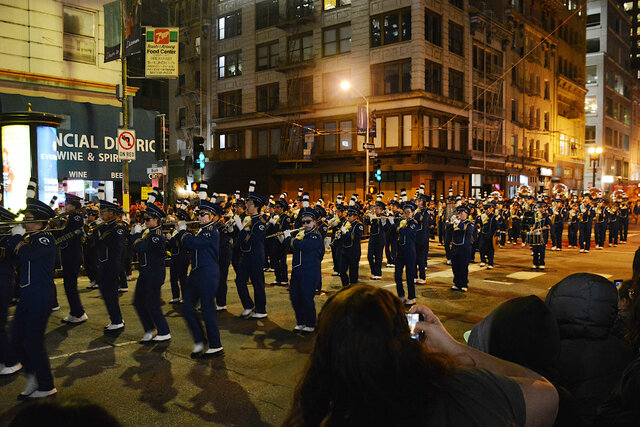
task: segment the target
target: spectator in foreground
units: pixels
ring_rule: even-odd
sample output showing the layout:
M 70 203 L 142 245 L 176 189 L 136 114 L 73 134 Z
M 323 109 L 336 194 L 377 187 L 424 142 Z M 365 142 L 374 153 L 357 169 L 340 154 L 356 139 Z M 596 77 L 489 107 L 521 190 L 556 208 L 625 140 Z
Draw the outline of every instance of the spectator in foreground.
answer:
M 78 399 L 64 401 L 54 400 L 40 401 L 36 403 L 24 405 L 14 418 L 8 427 L 27 427 L 51 425 L 70 427 L 119 427 L 120 423 L 111 414 L 101 407 L 86 400 Z
M 624 371 L 621 378 L 608 399 L 599 407 L 595 425 L 602 427 L 616 427 L 637 426 L 640 419 L 640 358 L 636 358 Z
M 618 311 L 618 293 L 613 283 L 599 275 L 587 273 L 577 273 L 568 276 L 552 287 L 546 298 L 546 303 L 556 317 L 560 331 L 560 342 L 561 346 L 558 370 L 558 383 L 567 389 L 573 396 L 581 419 L 576 421 L 587 426 L 593 425 L 597 407 L 605 401 L 620 378 L 623 371 L 632 359 L 631 353 L 620 338 L 613 335 L 613 327 Z
M 374 425 L 501 426 L 508 425 L 544 426 L 553 424 L 558 408 L 558 396 L 554 387 L 543 377 L 521 366 L 501 360 L 459 343 L 449 334 L 435 315 L 425 306 L 414 306 L 409 312 L 423 314 L 426 320 L 418 323 L 414 332 L 421 332 L 419 341 L 411 338 L 402 302 L 388 291 L 370 286 L 360 285 L 343 289 L 329 299 L 319 314 L 316 341 L 304 374 L 297 388 L 285 426 L 356 425 Z

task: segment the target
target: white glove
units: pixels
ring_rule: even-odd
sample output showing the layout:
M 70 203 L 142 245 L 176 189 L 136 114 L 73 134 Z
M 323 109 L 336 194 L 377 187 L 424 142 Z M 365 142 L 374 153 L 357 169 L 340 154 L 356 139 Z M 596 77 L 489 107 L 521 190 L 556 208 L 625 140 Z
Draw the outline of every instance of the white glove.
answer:
M 104 223 L 104 221 L 101 217 L 99 218 L 95 221 L 96 225 L 99 225 Z
M 181 231 L 186 230 L 186 222 L 184 221 L 179 221 L 177 225 L 177 231 Z
M 276 222 L 275 218 L 271 218 L 269 221 L 269 223 L 273 225 L 277 223 Z
M 374 219 L 374 215 L 370 213 L 367 214 L 367 215 L 370 220 L 373 220 Z
M 26 231 L 22 224 L 18 224 L 11 228 L 11 235 L 18 235 L 22 236 L 26 234 Z
M 285 236 L 281 234 L 277 236 L 278 239 L 280 243 L 283 243 L 285 239 Z
M 233 219 L 235 224 L 238 229 L 238 230 L 242 230 L 244 228 L 243 225 L 242 221 L 238 215 L 235 215 Z
M 395 218 L 391 217 L 389 218 L 388 219 L 390 224 L 393 225 L 394 225 L 394 219 Z
M 283 231 L 283 235 L 286 239 L 287 238 L 291 237 L 291 233 L 290 230 L 287 230 Z
M 385 218 L 381 218 L 381 221 L 382 225 L 386 225 L 387 219 Z
M 343 234 L 344 234 L 348 231 L 346 227 L 345 228 L 344 226 L 340 228 L 340 232 Z
M 329 247 L 330 249 L 331 239 L 330 237 L 329 237 L 325 237 L 324 240 L 324 246 L 326 251 Z
M 132 229 L 133 234 L 141 233 L 142 231 L 142 226 L 139 224 L 135 224 Z

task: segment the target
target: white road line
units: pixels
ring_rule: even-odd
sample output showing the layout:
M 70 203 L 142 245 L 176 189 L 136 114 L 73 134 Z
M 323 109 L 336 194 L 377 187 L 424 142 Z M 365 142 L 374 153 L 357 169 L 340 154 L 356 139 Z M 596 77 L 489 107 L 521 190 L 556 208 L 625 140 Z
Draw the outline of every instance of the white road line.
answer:
M 59 355 L 49 357 L 50 360 L 52 360 L 69 357 L 75 355 L 80 354 L 84 354 L 99 351 L 105 350 L 116 347 L 121 347 L 133 344 L 140 343 L 137 341 L 130 341 L 128 342 L 120 343 L 112 345 L 108 345 L 100 347 L 83 350 Z
M 498 280 L 484 279 L 484 282 L 500 284 L 507 285 L 511 285 L 514 283 L 512 282 L 500 281 Z

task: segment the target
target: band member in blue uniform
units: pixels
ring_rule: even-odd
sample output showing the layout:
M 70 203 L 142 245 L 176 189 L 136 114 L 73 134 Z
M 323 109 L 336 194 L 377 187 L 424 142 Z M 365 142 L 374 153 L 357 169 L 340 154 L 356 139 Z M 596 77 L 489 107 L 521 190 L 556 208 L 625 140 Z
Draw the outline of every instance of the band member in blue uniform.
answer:
M 22 367 L 10 343 L 7 331 L 7 324 L 9 308 L 14 293 L 16 266 L 16 259 L 11 249 L 23 238 L 19 235 L 11 235 L 9 232 L 9 226 L 0 226 L 0 375 L 9 375 L 19 371 Z M 14 221 L 17 216 L 0 205 L 0 221 Z M 2 199 L 3 189 L 0 184 L 0 202 Z
M 628 202 L 628 196 L 624 195 L 622 199 L 622 202 L 619 207 L 619 223 L 618 225 L 620 236 L 619 240 L 622 245 L 627 242 L 628 229 L 629 225 L 629 220 L 630 208 Z
M 346 221 L 345 212 L 346 214 L 346 207 L 342 201 L 342 194 L 338 194 L 335 207 L 335 216 L 328 221 L 328 224 L 333 235 L 333 238 L 331 243 L 331 247 L 333 266 L 333 271 L 332 276 L 340 276 L 340 263 L 342 255 L 343 246 L 338 232 L 342 226 Z
M 545 255 L 546 247 L 549 237 L 549 232 L 551 225 L 549 218 L 546 212 L 546 204 L 543 202 L 539 202 L 537 211 L 535 214 L 535 221 L 532 229 L 540 232 L 542 236 L 541 241 L 531 245 L 533 254 L 533 269 L 545 269 Z
M 476 219 L 476 223 L 479 229 L 479 237 L 480 265 L 481 267 L 487 265 L 488 270 L 494 268 L 494 251 L 493 242 L 495 235 L 499 228 L 499 224 L 494 212 L 495 206 L 492 202 L 485 204 L 486 212 L 482 214 Z
M 386 230 L 385 237 L 386 242 L 385 245 L 385 255 L 387 262 L 387 267 L 392 267 L 395 265 L 395 261 L 397 253 L 397 240 L 398 242 L 396 227 L 388 226 Z M 400 220 L 401 218 L 398 212 L 399 208 L 397 200 L 395 198 L 397 198 L 397 192 L 393 201 L 392 199 L 388 205 L 390 209 L 389 212 L 391 218 Z
M 43 230 L 47 221 L 56 214 L 49 206 L 35 198 L 36 183 L 32 180 L 29 187 L 24 221 L 45 220 L 45 222 L 27 223 L 13 227 L 12 234 L 22 236 L 9 250 L 17 257 L 18 273 L 18 284 L 21 291 L 12 326 L 11 341 L 27 377 L 27 384 L 23 392 L 17 397 L 19 399 L 48 397 L 57 393 L 54 383 L 49 360 L 45 346 L 45 334 L 52 303 L 55 297 L 54 273 L 57 250 L 54 237 L 49 233 Z
M 264 261 L 264 243 L 266 231 L 266 226 L 260 214 L 260 210 L 264 203 L 263 199 L 254 193 L 255 181 L 251 181 L 249 189 L 249 195 L 246 201 L 247 213 L 250 219 L 244 223 L 239 216 L 234 216 L 234 222 L 239 231 L 238 238 L 241 252 L 236 279 L 236 287 L 244 309 L 241 316 L 257 319 L 267 318 L 264 273 L 263 269 Z M 249 294 L 247 283 L 250 278 L 254 291 L 255 304 Z
M 382 277 L 382 258 L 385 245 L 385 232 L 387 228 L 387 219 L 381 218 L 386 206 L 379 195 L 373 207 L 373 213 L 369 213 L 365 218 L 365 224 L 368 224 L 370 227 L 367 256 L 371 272 L 371 280 L 380 280 Z
M 576 203 L 574 203 L 569 210 L 568 215 L 568 248 L 578 248 L 578 234 L 581 216 L 579 212 L 579 205 Z
M 279 239 L 269 239 L 272 243 L 273 269 L 274 267 L 275 280 L 272 285 L 278 286 L 288 286 L 288 275 L 287 256 L 289 243 Z M 281 198 L 275 202 L 275 216 L 269 220 L 273 234 L 285 231 L 291 229 L 291 217 L 285 212 L 288 208 L 287 201 Z
M 398 237 L 398 251 L 396 256 L 395 271 L 394 277 L 398 296 L 402 300 L 408 305 L 415 305 L 415 282 L 417 264 L 416 259 L 416 246 L 415 241 L 417 233 L 418 225 L 413 217 L 415 211 L 417 207 L 413 202 L 405 202 L 403 205 L 403 219 L 393 220 L 393 227 L 396 229 Z M 406 270 L 407 292 L 408 300 L 405 296 L 402 277 L 403 270 Z
M 161 308 L 161 288 L 164 283 L 166 274 L 165 262 L 166 252 L 166 239 L 162 232 L 162 220 L 165 216 L 164 212 L 154 203 L 157 195 L 153 191 L 149 196 L 144 216 L 145 224 L 147 228 L 143 233 L 142 225 L 136 224 L 133 228 L 133 249 L 138 254 L 139 262 L 139 275 L 136 286 L 133 303 L 145 331 L 141 343 L 169 341 L 171 338 L 169 327 Z
M 98 268 L 96 246 L 96 237 L 88 234 L 85 237 L 83 244 L 83 264 L 85 272 L 90 283 L 87 287 L 89 289 L 97 289 L 98 287 L 97 281 L 98 273 Z M 98 225 L 99 211 L 96 207 L 88 206 L 85 211 L 87 218 L 85 226 L 85 230 L 90 230 Z
M 417 226 L 415 242 L 416 248 L 417 275 L 416 279 L 416 283 L 421 284 L 426 284 L 426 272 L 429 247 L 429 229 L 431 221 L 430 215 L 426 208 L 427 197 L 424 193 L 424 184 L 421 184 L 419 192 L 416 199 L 416 204 L 417 208 L 413 217 L 416 222 Z
M 293 237 L 289 229 L 284 231 L 285 241 L 290 244 L 293 254 L 290 290 L 290 296 L 296 319 L 294 330 L 306 333 L 314 331 L 316 320 L 316 314 L 314 298 L 318 284 L 321 280 L 321 263 L 324 252 L 324 244 L 323 239 L 316 226 L 317 211 L 305 205 L 309 202 L 303 200 L 303 207 L 298 214 L 302 229 Z
M 358 283 L 359 276 L 359 264 L 361 256 L 361 239 L 364 232 L 364 226 L 358 219 L 359 212 L 355 205 L 355 201 L 352 197 L 353 204 L 347 210 L 347 221 L 343 224 L 339 230 L 342 247 L 342 255 L 340 261 L 340 276 L 343 287 Z
M 129 231 L 117 222 L 117 215 L 122 211 L 118 205 L 101 199 L 100 204 L 101 219 L 105 222 L 97 230 L 98 280 L 99 287 L 111 321 L 105 328 L 105 332 L 114 332 L 123 330 L 125 326 L 120 309 L 118 298 L 119 277 L 122 267 L 124 244 Z
M 607 220 L 607 216 L 606 209 L 604 205 L 604 201 L 598 198 L 597 203 L 595 210 L 593 222 L 594 229 L 595 249 L 601 249 L 603 248 L 606 236 Z
M 233 268 L 237 276 L 238 272 L 238 266 L 240 258 L 242 252 L 240 249 L 240 240 L 236 237 L 238 237 L 239 230 L 234 228 L 233 239 L 232 255 L 231 262 Z M 233 204 L 233 208 L 234 216 L 238 216 L 242 222 L 247 216 L 245 212 L 246 206 L 245 200 L 241 199 L 238 194 Z
M 188 269 L 190 262 L 190 255 L 187 249 L 181 245 L 182 235 L 186 232 L 186 226 L 176 227 L 169 240 L 168 245 L 171 253 L 170 268 L 170 279 L 172 295 L 171 304 L 173 304 L 181 302 L 181 295 L 188 279 Z M 182 222 L 187 222 L 192 220 L 187 209 L 190 203 L 185 199 L 175 213 L 178 220 Z
M 474 226 L 468 219 L 469 209 L 465 204 L 456 208 L 458 215 L 451 218 L 451 227 L 447 230 L 449 236 L 446 240 L 450 241 L 451 247 L 451 263 L 454 276 L 453 281 L 454 283 L 450 290 L 465 292 L 468 290 L 468 272 L 469 262 L 471 258 L 471 240 L 474 230 Z
M 566 215 L 566 211 L 563 205 L 563 200 L 558 198 L 554 200 L 554 205 L 551 210 L 551 214 L 550 219 L 551 228 L 550 235 L 552 243 L 552 251 L 562 251 L 562 237 L 564 226 L 564 222 Z
M 619 234 L 619 229 L 618 206 L 614 201 L 607 210 L 607 227 L 609 231 L 609 237 L 608 241 L 610 246 L 617 247 Z
M 329 231 L 329 226 L 327 220 L 327 213 L 323 205 L 323 200 L 319 199 L 313 209 L 316 211 L 316 228 L 323 240 L 323 259 L 324 257 L 324 253 L 327 248 L 329 248 L 331 239 L 328 235 Z M 320 276 L 317 284 L 316 291 L 316 295 L 326 295 L 322 289 L 322 277 Z
M 70 314 L 61 321 L 73 324 L 85 322 L 88 318 L 80 299 L 77 286 L 78 276 L 82 262 L 82 245 L 81 241 L 83 232 L 84 220 L 80 210 L 82 206 L 80 198 L 72 194 L 67 193 L 65 196 L 65 208 L 67 222 L 58 239 L 58 247 L 60 248 L 61 262 L 63 273 L 63 282 L 70 309 Z
M 233 224 L 227 226 L 223 219 L 224 211 L 223 205 L 224 197 L 220 196 L 216 199 L 217 212 L 223 212 L 216 224 L 216 228 L 218 229 L 220 242 L 219 243 L 218 263 L 219 265 L 219 284 L 216 296 L 216 307 L 217 311 L 222 311 L 227 309 L 227 294 L 228 288 L 227 284 L 229 269 L 231 263 L 234 231 Z
M 580 206 L 579 238 L 580 250 L 581 253 L 588 253 L 590 249 L 591 241 L 592 228 L 593 210 L 591 204 L 591 196 L 585 193 L 583 202 Z
M 184 234 L 182 238 L 182 244 L 192 253 L 191 270 L 187 285 L 184 289 L 183 300 L 183 315 L 194 340 L 194 346 L 191 356 L 193 358 L 218 356 L 223 352 L 217 321 L 217 313 L 214 302 L 219 284 L 219 267 L 218 262 L 219 234 L 215 224 L 224 213 L 221 207 L 206 200 L 206 184 L 200 184 L 200 202 L 197 212 L 197 217 L 201 224 L 201 230 L 195 236 L 189 232 Z M 205 338 L 202 326 L 196 316 L 195 303 L 200 300 L 201 311 L 209 347 L 203 354 Z

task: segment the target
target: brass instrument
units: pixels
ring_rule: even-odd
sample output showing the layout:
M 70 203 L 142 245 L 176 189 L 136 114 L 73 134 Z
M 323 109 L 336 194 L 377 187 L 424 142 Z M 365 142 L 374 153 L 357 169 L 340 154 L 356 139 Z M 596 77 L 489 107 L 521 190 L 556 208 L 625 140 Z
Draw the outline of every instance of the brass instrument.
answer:
M 556 183 L 552 189 L 552 195 L 557 198 L 564 199 L 564 200 L 568 199 L 569 195 L 568 189 L 566 185 L 562 183 Z
M 283 234 L 282 230 L 281 232 L 279 232 L 266 236 L 265 239 L 276 237 Z M 298 232 L 304 229 L 302 228 L 304 227 L 300 227 L 295 229 L 289 230 L 291 233 Z
M 627 197 L 626 193 L 625 191 L 621 189 L 616 189 L 618 190 L 613 191 L 611 195 L 611 197 L 612 201 L 621 203 L 625 197 Z

